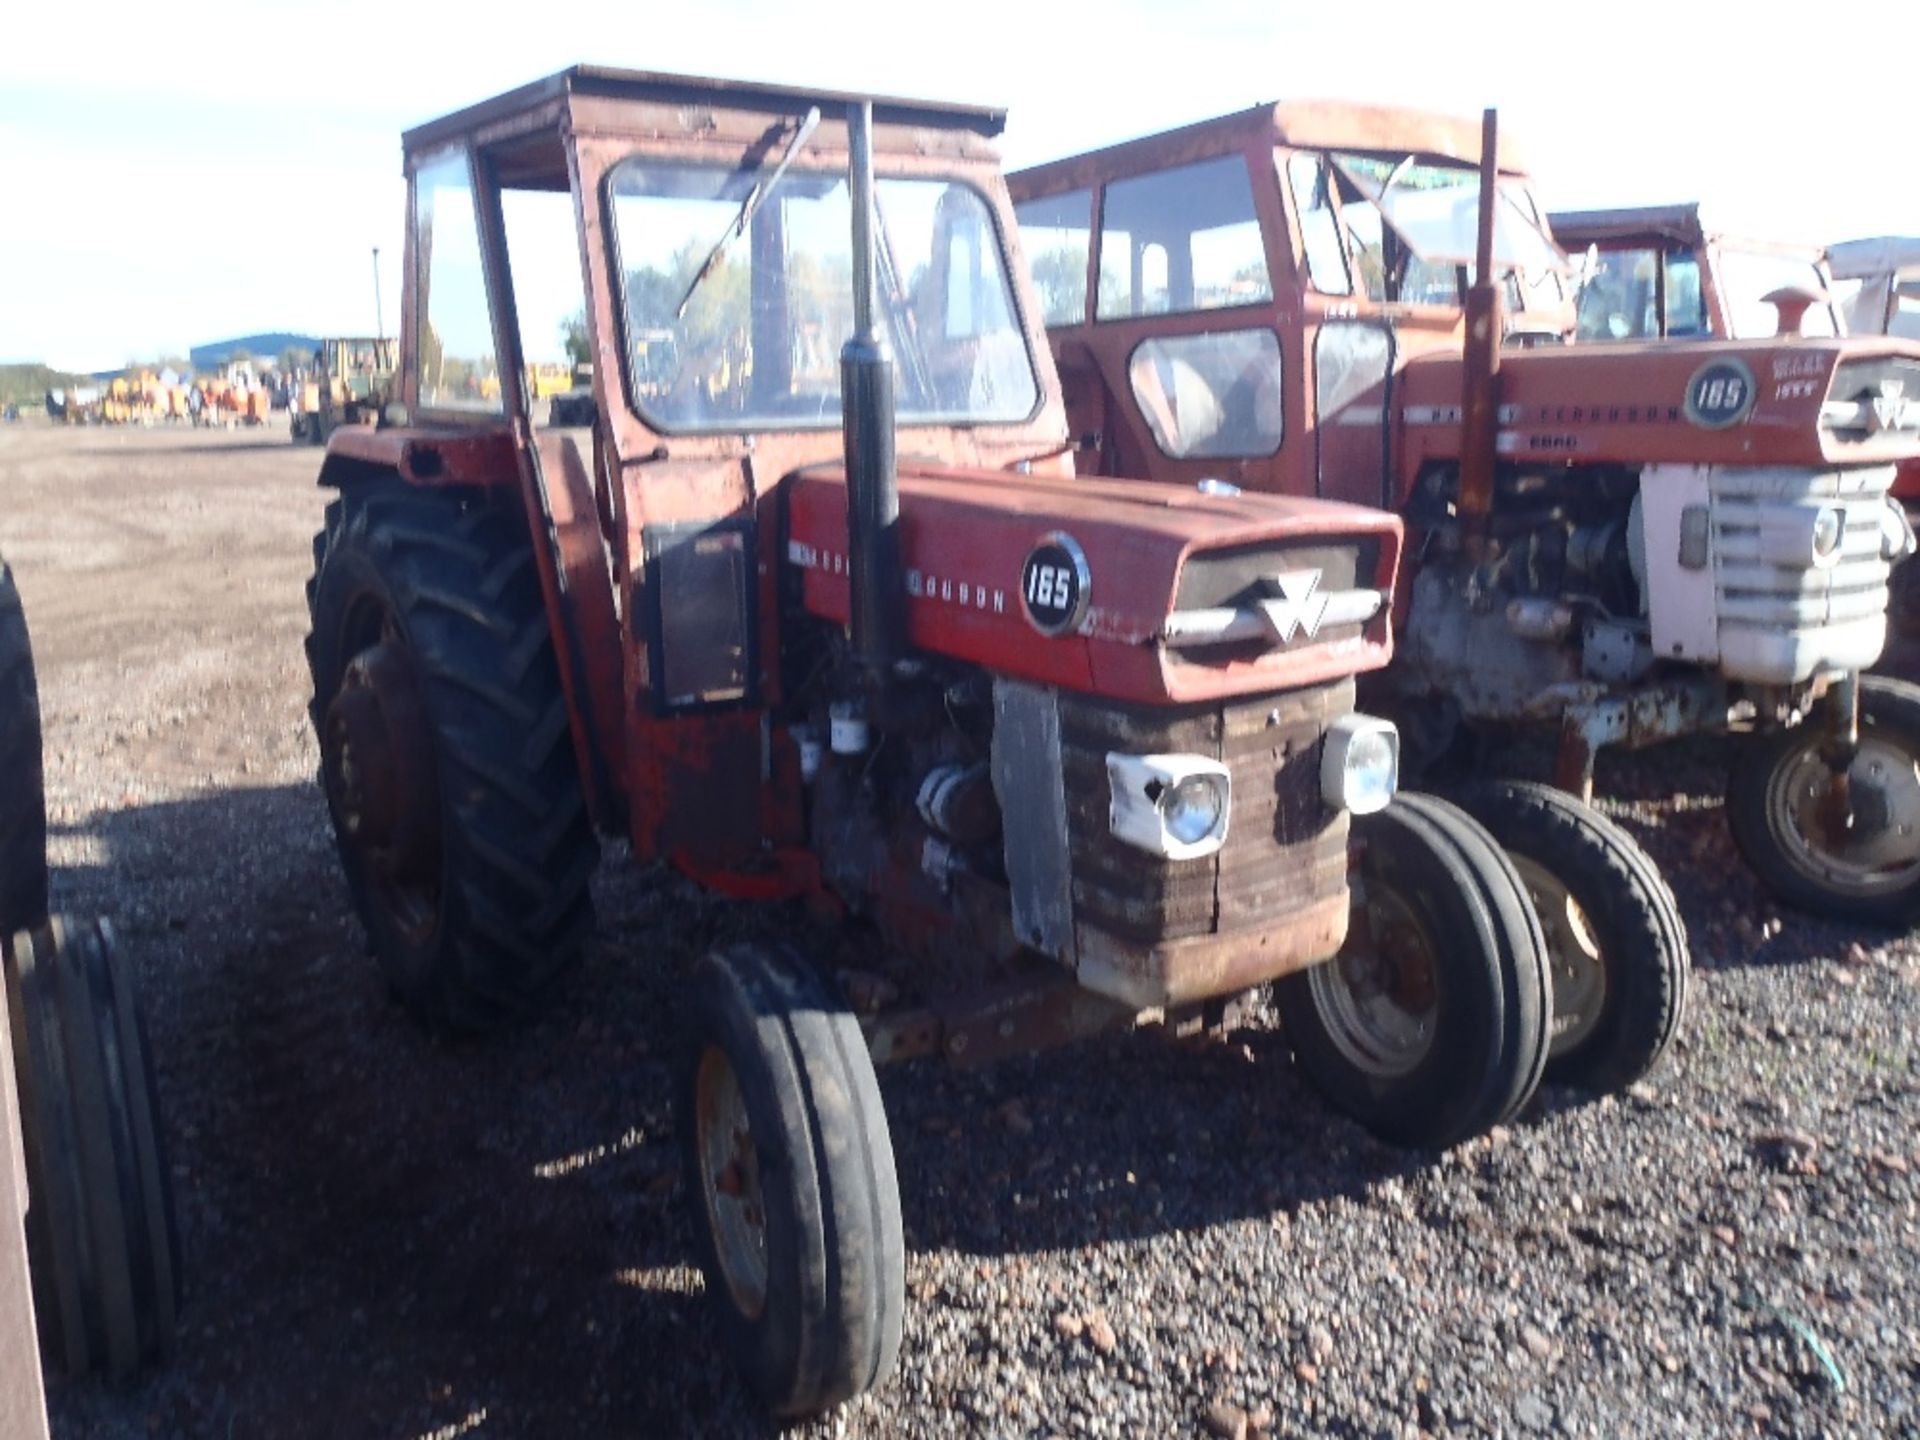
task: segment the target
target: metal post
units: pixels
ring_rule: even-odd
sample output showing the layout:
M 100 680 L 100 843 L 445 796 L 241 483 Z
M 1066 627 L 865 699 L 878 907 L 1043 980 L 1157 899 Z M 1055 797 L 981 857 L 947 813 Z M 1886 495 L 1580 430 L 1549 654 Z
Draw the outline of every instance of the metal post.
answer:
M 28 1195 L 10 1039 L 7 987 L 0 983 L 0 1434 L 25 1440 L 45 1440 L 47 1426 L 24 1226 L 25 1211 L 32 1198 Z M 0 937 L 0 964 L 12 965 L 4 937 Z
M 372 251 L 374 294 L 376 309 L 376 337 L 379 342 L 384 342 L 384 329 L 381 300 L 380 277 L 378 262 L 380 250 L 378 246 L 373 246 Z
M 855 332 L 842 349 L 843 433 L 848 494 L 848 533 L 852 638 L 855 652 L 877 669 L 903 655 L 905 598 L 899 531 L 899 507 L 894 433 L 895 403 L 893 364 L 887 345 L 873 324 L 874 212 L 871 102 L 850 105 L 848 116 Z

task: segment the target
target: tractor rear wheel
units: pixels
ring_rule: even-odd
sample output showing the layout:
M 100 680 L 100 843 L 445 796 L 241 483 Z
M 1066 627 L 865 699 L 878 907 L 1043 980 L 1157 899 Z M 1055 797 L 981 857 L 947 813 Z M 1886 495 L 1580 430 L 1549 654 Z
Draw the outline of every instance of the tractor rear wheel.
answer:
M 0 560 L 0 940 L 42 922 L 49 908 L 41 726 L 35 675 L 24 612 L 10 569 Z
M 869 1051 L 854 1016 L 813 967 L 787 948 L 738 944 L 711 953 L 696 969 L 678 1069 L 678 1119 L 696 1247 L 723 1340 L 759 1398 L 777 1416 L 811 1415 L 871 1388 L 892 1372 L 904 1322 L 904 1240 L 893 1148 Z
M 38 1315 L 46 1349 L 69 1373 L 125 1375 L 169 1348 L 176 1324 L 181 1270 L 169 1171 L 144 1023 L 127 969 L 118 959 L 108 925 L 55 917 L 40 929 L 15 936 L 5 981 L 28 1181 L 27 1239 Z
M 1548 1050 L 1551 995 L 1544 936 L 1518 875 L 1492 838 L 1464 812 L 1433 797 L 1402 792 L 1386 810 L 1354 820 L 1354 836 L 1364 847 L 1353 880 L 1353 918 L 1347 943 L 1335 958 L 1279 981 L 1276 997 L 1296 1058 L 1328 1099 L 1383 1139 L 1406 1146 L 1443 1148 L 1512 1118 L 1531 1097 L 1541 1078 Z
M 312 629 L 306 646 L 315 689 L 310 715 L 320 742 L 324 783 L 343 868 L 374 954 L 398 997 L 426 1022 L 465 1032 L 495 1028 L 536 1011 L 582 954 L 593 920 L 589 888 L 598 846 L 585 806 L 534 556 L 523 522 L 470 492 L 421 493 L 395 480 L 358 485 L 328 506 L 308 592 Z
M 1828 919 L 1904 927 L 1920 921 L 1920 686 L 1885 676 L 1869 675 L 1860 678 L 1858 743 L 1842 767 L 1832 758 L 1824 724 L 1818 715 L 1795 727 L 1751 737 L 1729 773 L 1726 807 L 1729 828 L 1744 858 L 1775 897 L 1787 905 Z
M 1476 784 L 1457 798 L 1505 850 L 1522 877 L 1546 936 L 1553 974 L 1553 1036 L 1546 1073 L 1549 1080 L 1606 1092 L 1623 1088 L 1652 1070 L 1678 1031 L 1691 967 L 1686 932 L 1675 898 L 1653 862 L 1627 832 L 1575 797 L 1542 785 L 1513 781 Z

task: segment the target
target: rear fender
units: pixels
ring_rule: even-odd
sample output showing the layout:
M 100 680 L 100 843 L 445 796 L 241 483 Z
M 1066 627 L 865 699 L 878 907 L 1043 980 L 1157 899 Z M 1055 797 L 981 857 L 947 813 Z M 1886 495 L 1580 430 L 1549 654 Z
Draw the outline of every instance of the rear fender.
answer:
M 603 834 L 621 834 L 626 829 L 624 755 L 619 666 L 607 660 L 620 654 L 619 627 L 591 481 L 572 438 L 543 433 L 537 441 L 550 494 L 548 505 L 533 491 L 532 466 L 524 479 L 510 431 L 503 429 L 464 430 L 350 426 L 337 429 L 330 435 L 318 484 L 340 490 L 389 476 L 420 488 L 452 488 L 489 493 L 508 505 L 518 499 L 527 523 L 567 708 L 574 752 L 593 823 Z

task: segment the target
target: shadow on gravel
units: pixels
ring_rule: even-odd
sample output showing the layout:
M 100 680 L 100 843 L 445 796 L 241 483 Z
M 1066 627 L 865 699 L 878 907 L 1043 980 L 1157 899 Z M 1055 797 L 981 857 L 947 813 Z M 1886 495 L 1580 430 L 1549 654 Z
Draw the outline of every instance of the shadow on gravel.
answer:
M 176 1357 L 129 1392 L 55 1385 L 56 1435 L 331 1436 L 768 1435 L 719 1359 L 682 1219 L 667 1075 L 679 979 L 706 948 L 730 939 L 792 933 L 792 912 L 724 904 L 665 872 L 609 858 L 595 884 L 601 926 L 586 963 L 553 1012 L 523 1033 L 462 1044 L 427 1037 L 392 1002 L 360 945 L 317 788 L 309 784 L 230 791 L 105 813 L 59 848 L 85 859 L 55 873 L 58 904 L 114 917 L 143 980 L 174 1160 L 191 1293 Z M 1226 1043 L 1182 1044 L 1148 1031 L 967 1073 L 919 1063 L 883 1075 L 915 1271 L 932 1251 L 1002 1257 L 1162 1236 L 1290 1212 L 1331 1196 L 1354 1197 L 1435 1161 L 1377 1143 L 1306 1087 L 1276 1030 L 1255 1024 Z M 1790 954 L 1733 955 L 1714 937 L 1718 902 L 1696 870 L 1724 893 L 1757 895 L 1719 829 L 1710 855 L 1678 856 L 1659 824 L 1644 832 L 1681 892 L 1701 965 L 1772 963 Z M 1535 1115 L 1582 1102 L 1549 1092 Z M 824 954 L 846 941 L 812 933 Z
M 318 790 L 298 785 L 226 792 L 105 814 L 78 835 L 87 862 L 56 870 L 56 904 L 112 916 L 141 977 L 169 1133 L 190 1290 L 175 1356 L 129 1391 L 56 1382 L 51 1399 L 57 1436 L 442 1436 L 754 1434 L 767 1428 L 748 1413 L 716 1354 L 677 1207 L 677 1156 L 667 1124 L 665 980 L 643 973 L 642 954 L 596 943 L 577 985 L 555 1012 L 521 1035 L 461 1044 L 427 1037 L 389 1000 L 352 921 Z
M 284 452 L 297 449 L 283 429 L 277 438 L 237 439 L 230 442 L 213 441 L 165 447 L 155 453 L 180 456 L 201 455 L 222 455 L 262 451 Z M 89 455 L 115 455 L 123 453 L 123 447 L 111 445 L 87 445 L 77 447 L 77 453 Z M 321 452 L 318 447 L 304 447 L 312 450 L 316 458 L 316 472 Z

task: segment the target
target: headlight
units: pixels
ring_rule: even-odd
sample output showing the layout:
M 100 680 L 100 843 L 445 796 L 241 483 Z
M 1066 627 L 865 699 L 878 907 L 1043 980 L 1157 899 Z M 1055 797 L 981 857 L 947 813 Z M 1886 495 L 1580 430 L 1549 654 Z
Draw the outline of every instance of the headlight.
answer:
M 1158 803 L 1162 818 L 1169 833 L 1182 845 L 1198 844 L 1220 828 L 1223 832 L 1227 798 L 1227 781 L 1222 777 L 1211 775 L 1193 775 L 1161 793 Z
M 1766 563 L 1794 569 L 1829 569 L 1837 562 L 1845 538 L 1846 516 L 1843 507 L 1783 504 L 1764 507 L 1759 514 L 1759 557 Z
M 1812 544 L 1814 556 L 1822 559 L 1833 556 L 1838 550 L 1844 535 L 1845 517 L 1842 511 L 1829 507 L 1819 511 L 1814 521 Z
M 1111 798 L 1110 825 L 1114 837 L 1149 853 L 1175 860 L 1197 858 L 1216 852 L 1226 841 L 1231 809 L 1231 780 L 1226 766 L 1215 760 L 1193 755 L 1128 755 L 1113 753 L 1107 756 Z
M 1321 770 L 1321 794 L 1328 805 L 1360 816 L 1375 813 L 1387 807 L 1397 789 L 1399 746 L 1397 731 L 1392 722 L 1356 713 L 1341 718 L 1329 728 L 1323 752 Z

